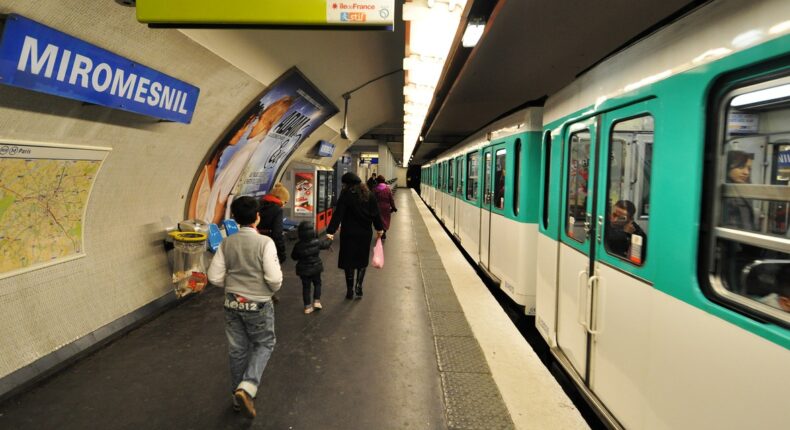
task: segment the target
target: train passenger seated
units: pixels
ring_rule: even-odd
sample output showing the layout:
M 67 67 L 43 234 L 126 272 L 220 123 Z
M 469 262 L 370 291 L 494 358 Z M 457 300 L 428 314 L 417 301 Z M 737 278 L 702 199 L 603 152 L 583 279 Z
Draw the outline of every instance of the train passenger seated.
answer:
M 633 220 L 636 210 L 635 206 L 630 200 L 620 200 L 613 205 L 608 227 L 605 231 L 606 244 L 609 251 L 614 254 L 634 262 L 641 263 L 645 258 L 647 246 L 647 238 L 646 234 L 638 224 Z M 642 236 L 641 250 L 634 250 L 635 254 L 633 256 L 631 247 L 633 242 L 632 235 Z
M 735 197 L 733 198 L 726 198 L 723 203 L 722 222 L 723 226 L 733 227 L 750 230 L 757 230 L 754 213 L 751 200 L 741 197 Z M 727 158 L 727 175 L 726 182 L 734 184 L 747 184 L 751 183 L 751 172 L 754 154 L 736 150 L 728 151 Z
M 790 312 L 790 264 L 785 264 L 783 268 L 776 273 L 775 281 L 776 287 L 775 292 L 762 297 L 759 301 L 769 306 L 782 310 L 786 312 Z

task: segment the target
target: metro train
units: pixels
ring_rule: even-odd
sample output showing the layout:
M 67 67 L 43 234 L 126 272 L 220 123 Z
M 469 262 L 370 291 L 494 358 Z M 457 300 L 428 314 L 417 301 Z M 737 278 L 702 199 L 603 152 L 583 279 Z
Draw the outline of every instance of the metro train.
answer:
M 790 1 L 743 2 L 727 0 L 710 2 L 602 61 L 546 100 L 544 106 L 528 108 L 497 121 L 421 166 L 421 197 L 465 251 L 516 304 L 523 305 L 555 357 L 609 427 L 636 429 L 777 429 L 790 427 L 790 212 Z

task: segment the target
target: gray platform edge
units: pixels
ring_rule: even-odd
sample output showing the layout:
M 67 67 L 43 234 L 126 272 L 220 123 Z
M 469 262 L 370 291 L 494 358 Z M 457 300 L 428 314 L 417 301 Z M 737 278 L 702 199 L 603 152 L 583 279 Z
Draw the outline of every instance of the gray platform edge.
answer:
M 455 294 L 451 283 L 422 218 L 418 215 L 412 218 L 412 227 L 417 247 L 430 321 L 432 325 L 444 400 L 447 425 L 450 430 L 493 429 L 515 429 L 513 421 L 492 376 L 483 352 L 478 342 L 474 337 Z
M 78 360 L 96 351 L 112 341 L 117 339 L 174 306 L 185 300 L 178 300 L 173 292 L 170 292 L 136 310 L 48 354 L 28 365 L 0 378 L 0 403 L 31 387 L 71 365 Z

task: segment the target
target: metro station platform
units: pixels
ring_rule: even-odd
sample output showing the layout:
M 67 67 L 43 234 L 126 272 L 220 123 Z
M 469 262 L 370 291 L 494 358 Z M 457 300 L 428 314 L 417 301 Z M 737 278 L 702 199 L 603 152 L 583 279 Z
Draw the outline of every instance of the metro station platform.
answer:
M 322 310 L 306 316 L 302 313 L 301 285 L 290 260 L 284 264 L 285 280 L 275 309 L 277 344 L 263 376 L 256 403 L 258 417 L 251 421 L 232 409 L 222 305 L 222 289 L 213 288 L 182 303 L 34 387 L 0 404 L 0 429 L 214 429 L 235 428 L 280 429 L 583 429 L 587 424 L 419 197 L 412 190 L 402 189 L 395 194 L 398 207 L 385 246 L 385 268 L 367 270 L 363 300 L 346 300 L 343 272 L 336 268 L 337 250 L 324 251 Z

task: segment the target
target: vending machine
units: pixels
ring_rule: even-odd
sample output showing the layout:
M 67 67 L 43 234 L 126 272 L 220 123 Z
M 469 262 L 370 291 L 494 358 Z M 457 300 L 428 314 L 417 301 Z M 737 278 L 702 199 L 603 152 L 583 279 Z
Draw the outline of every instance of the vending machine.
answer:
M 319 234 L 326 229 L 331 219 L 335 202 L 334 181 L 334 171 L 320 167 L 317 172 L 318 181 L 317 179 L 316 222 L 316 229 Z

